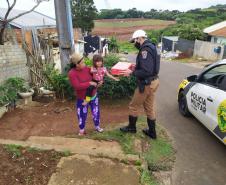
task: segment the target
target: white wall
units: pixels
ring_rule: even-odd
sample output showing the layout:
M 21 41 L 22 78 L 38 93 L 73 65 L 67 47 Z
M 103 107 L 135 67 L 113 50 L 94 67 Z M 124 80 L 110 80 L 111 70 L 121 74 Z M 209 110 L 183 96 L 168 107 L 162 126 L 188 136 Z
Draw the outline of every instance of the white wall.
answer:
M 193 56 L 196 57 L 200 57 L 204 58 L 208 60 L 218 60 L 223 58 L 224 50 L 224 46 L 220 44 L 208 42 L 196 40 L 195 43 L 194 52 Z M 219 47 L 217 46 L 221 46 L 221 53 L 218 54 L 214 52 L 214 48 Z
M 211 42 L 214 43 L 222 44 L 226 45 L 226 38 L 224 37 L 220 37 L 212 36 L 211 38 Z

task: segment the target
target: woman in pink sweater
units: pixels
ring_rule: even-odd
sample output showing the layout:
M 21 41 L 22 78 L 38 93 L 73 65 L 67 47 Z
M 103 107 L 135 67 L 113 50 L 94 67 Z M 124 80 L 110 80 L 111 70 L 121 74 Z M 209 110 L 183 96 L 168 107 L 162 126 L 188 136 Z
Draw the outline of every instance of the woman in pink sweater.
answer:
M 82 56 L 78 54 L 73 54 L 71 57 L 71 63 L 75 66 L 69 71 L 68 76 L 71 84 L 76 94 L 77 99 L 76 106 L 78 119 L 79 127 L 79 135 L 84 135 L 85 133 L 85 127 L 88 110 L 88 106 L 90 105 L 92 114 L 93 116 L 93 121 L 97 132 L 103 132 L 103 130 L 100 126 L 100 117 L 99 100 L 97 96 L 97 91 L 95 88 L 92 92 L 92 95 L 91 100 L 88 104 L 84 105 L 83 104 L 86 94 L 87 89 L 90 85 L 95 86 L 97 87 L 97 83 L 92 81 L 92 76 L 90 72 L 90 68 L 87 67 L 84 62 L 83 56 Z M 102 85 L 103 82 L 98 82 L 98 86 Z

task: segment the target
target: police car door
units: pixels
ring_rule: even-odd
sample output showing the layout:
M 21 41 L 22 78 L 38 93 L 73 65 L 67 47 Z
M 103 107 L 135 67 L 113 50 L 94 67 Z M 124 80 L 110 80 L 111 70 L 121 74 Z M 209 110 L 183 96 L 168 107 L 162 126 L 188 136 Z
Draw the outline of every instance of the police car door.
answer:
M 200 83 L 196 83 L 195 85 L 191 87 L 187 95 L 188 98 L 187 99 L 189 111 L 200 121 L 204 124 L 209 128 L 209 127 L 207 124 L 208 116 L 206 115 L 210 113 L 210 107 L 212 106 L 212 102 L 206 100 L 211 92 L 212 95 L 214 92 L 213 88 L 209 87 L 204 84 Z
M 209 128 L 218 138 L 222 140 L 222 141 L 226 139 L 226 64 L 221 64 L 211 69 L 204 74 L 202 80 L 208 85 L 212 87 L 213 87 L 213 91 L 210 91 L 209 95 L 206 100 L 212 102 L 212 106 L 208 108 L 207 106 L 207 114 L 208 118 L 207 123 Z
M 197 84 L 192 88 L 191 89 L 191 107 L 190 107 L 193 114 L 207 127 L 212 131 L 216 129 L 219 124 L 218 117 L 219 106 L 226 100 L 226 66 L 224 63 L 223 65 L 219 65 L 205 72 L 201 75 L 199 80 Z M 225 112 L 221 113 L 223 115 L 224 113 Z M 226 119 L 226 115 L 224 118 Z

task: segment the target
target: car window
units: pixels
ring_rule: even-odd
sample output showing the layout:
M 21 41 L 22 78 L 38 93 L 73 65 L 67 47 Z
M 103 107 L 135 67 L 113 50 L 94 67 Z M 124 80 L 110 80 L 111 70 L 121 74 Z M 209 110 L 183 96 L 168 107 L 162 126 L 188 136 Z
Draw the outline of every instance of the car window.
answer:
M 225 83 L 226 79 L 226 65 L 224 64 L 225 65 L 221 65 L 211 69 L 202 75 L 200 79 L 200 82 L 203 83 L 219 88 L 223 90 L 225 90 L 226 89 L 225 85 L 226 85 Z
M 226 75 L 223 76 L 225 77 L 222 77 L 220 81 L 219 88 L 220 89 L 224 91 L 226 91 Z

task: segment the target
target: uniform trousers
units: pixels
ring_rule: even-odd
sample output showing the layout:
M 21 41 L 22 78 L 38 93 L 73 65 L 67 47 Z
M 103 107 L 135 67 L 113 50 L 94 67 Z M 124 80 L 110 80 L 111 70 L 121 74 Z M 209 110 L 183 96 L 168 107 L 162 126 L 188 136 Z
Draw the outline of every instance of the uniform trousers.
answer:
M 155 95 L 157 90 L 159 86 L 159 80 L 158 78 L 154 80 L 153 80 L 150 85 L 145 85 L 145 88 L 143 93 L 141 93 L 139 92 L 139 88 L 136 88 L 132 99 L 129 105 L 129 115 L 136 117 L 138 116 L 141 106 L 143 106 L 144 109 L 146 114 L 149 119 L 154 120 L 156 119 L 156 108 Z

